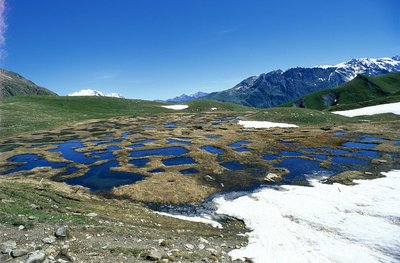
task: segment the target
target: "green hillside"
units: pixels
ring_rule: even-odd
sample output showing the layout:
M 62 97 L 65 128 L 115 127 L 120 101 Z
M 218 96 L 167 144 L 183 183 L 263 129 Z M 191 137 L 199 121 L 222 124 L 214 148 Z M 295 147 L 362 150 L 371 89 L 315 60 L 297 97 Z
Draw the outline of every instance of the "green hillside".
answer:
M 250 109 L 243 106 L 212 101 L 198 101 L 188 103 L 189 107 L 188 109 L 180 111 L 166 109 L 160 106 L 169 104 L 150 101 L 125 99 L 105 97 L 76 97 L 54 96 L 13 96 L 2 99 L 0 105 L 1 119 L 0 128 L 0 136 L 6 136 L 23 132 L 48 129 L 56 127 L 61 125 L 65 125 L 80 121 L 92 119 L 103 119 L 121 116 L 132 116 L 144 114 L 198 112 L 209 111 L 214 107 L 219 111 L 242 111 Z
M 294 106 L 320 110 L 328 109 L 329 110 L 339 110 L 350 109 L 379 104 L 400 101 L 400 73 L 392 73 L 383 75 L 375 77 L 368 77 L 360 75 L 346 83 L 334 88 L 327 89 L 306 95 L 293 102 L 285 104 L 281 106 L 288 107 Z
M 0 84 L 1 91 L 0 93 L 2 97 L 18 96 L 35 95 L 51 95 L 55 96 L 57 94 L 45 88 L 41 87 L 37 85 L 31 81 L 14 72 L 8 71 L 4 69 L 0 69 L 0 80 L 1 86 Z
M 327 112 L 309 109 L 297 108 L 278 108 L 271 108 L 258 111 L 258 112 L 248 116 L 247 119 L 251 120 L 262 121 L 281 122 L 295 124 L 305 126 L 314 126 L 333 125 L 344 124 L 352 121 L 350 118 L 335 114 Z

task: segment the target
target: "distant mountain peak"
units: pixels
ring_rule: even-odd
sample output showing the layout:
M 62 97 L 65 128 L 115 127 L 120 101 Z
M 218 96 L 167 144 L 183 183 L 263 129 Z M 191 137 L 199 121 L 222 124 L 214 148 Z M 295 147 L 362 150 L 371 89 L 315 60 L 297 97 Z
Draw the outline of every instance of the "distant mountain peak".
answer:
M 68 96 L 93 96 L 106 97 L 123 98 L 124 98 L 121 94 L 113 92 L 111 93 L 105 94 L 102 92 L 97 90 L 89 89 L 84 89 L 82 90 L 68 94 Z
M 175 97 L 174 98 L 165 100 L 167 102 L 175 103 L 176 102 L 186 102 L 195 100 L 203 97 L 209 94 L 204 92 L 202 92 L 200 91 L 190 95 L 183 94 L 179 96 Z

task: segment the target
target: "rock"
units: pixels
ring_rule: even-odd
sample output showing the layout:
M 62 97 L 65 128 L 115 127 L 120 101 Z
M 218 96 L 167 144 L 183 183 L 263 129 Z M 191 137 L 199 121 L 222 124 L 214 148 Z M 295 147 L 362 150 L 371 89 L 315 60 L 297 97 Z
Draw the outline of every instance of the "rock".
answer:
M 27 263 L 42 263 L 45 259 L 46 256 L 45 255 L 42 251 L 34 251 L 29 257 L 26 262 Z
M 56 240 L 57 239 L 53 236 L 48 236 L 50 237 L 43 238 L 42 241 L 43 243 L 48 244 L 53 244 Z
M 203 243 L 209 244 L 209 241 L 205 239 L 202 237 L 200 237 L 199 240 L 202 244 Z
M 189 250 L 193 250 L 194 248 L 195 247 L 191 244 L 185 244 L 185 248 Z
M 41 208 L 40 206 L 35 204 L 31 204 L 30 207 L 32 209 L 33 209 L 37 210 Z
M 96 213 L 91 212 L 93 213 L 89 213 L 85 216 L 90 217 L 94 217 L 98 216 L 98 214 Z
M 281 179 L 281 176 L 277 175 L 279 174 L 273 173 L 268 173 L 266 177 L 265 176 L 264 181 L 273 182 L 277 181 Z
M 155 261 L 159 261 L 161 258 L 162 257 L 160 252 L 155 248 L 151 248 L 147 257 L 148 260 Z
M 8 241 L 2 243 L 0 248 L 0 252 L 4 254 L 10 254 L 12 250 L 16 248 L 16 242 L 12 240 L 8 240 Z
M 68 232 L 66 227 L 64 226 L 57 228 L 56 233 L 55 231 L 55 236 L 61 238 L 67 237 L 67 232 Z
M 201 243 L 201 244 L 198 245 L 199 250 L 203 250 L 205 247 L 205 245 Z
M 206 250 L 210 252 L 212 255 L 217 256 L 218 254 L 217 250 L 213 248 L 207 248 Z
M 21 225 L 19 225 L 18 229 L 21 231 L 25 229 L 25 226 Z
M 25 249 L 14 249 L 16 250 L 12 250 L 11 255 L 12 257 L 17 258 L 15 257 L 20 257 L 25 255 L 28 254 L 29 251 Z

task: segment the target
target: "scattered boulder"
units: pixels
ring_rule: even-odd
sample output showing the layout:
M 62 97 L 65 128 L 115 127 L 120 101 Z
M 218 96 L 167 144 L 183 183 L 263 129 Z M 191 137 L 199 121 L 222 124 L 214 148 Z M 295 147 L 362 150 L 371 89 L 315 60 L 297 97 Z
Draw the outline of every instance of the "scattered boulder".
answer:
M 50 237 L 43 238 L 42 241 L 43 243 L 48 244 L 53 244 L 56 240 L 57 239 L 53 236 L 48 236 Z
M 4 254 L 10 254 L 12 250 L 16 248 L 16 242 L 12 240 L 8 240 L 8 241 L 2 243 L 0 247 L 0 252 Z
M 267 175 L 264 179 L 264 181 L 269 182 L 275 182 L 281 180 L 283 176 L 289 173 L 290 171 L 288 169 L 284 168 L 273 168 Z
M 161 258 L 162 257 L 160 252 L 155 248 L 151 248 L 147 257 L 148 260 L 155 261 L 159 261 Z
M 67 237 L 68 232 L 66 227 L 64 226 L 57 228 L 56 233 L 55 231 L 55 236 L 59 238 L 63 238 Z
M 40 206 L 35 204 L 31 204 L 30 207 L 32 209 L 37 210 L 41 208 Z
M 29 251 L 25 249 L 14 249 L 13 251 L 12 249 L 11 256 L 15 258 L 17 257 L 20 257 L 28 254 Z
M 268 173 L 266 177 L 265 176 L 264 181 L 270 182 L 274 182 L 280 180 L 281 178 L 282 177 L 275 173 Z
M 194 249 L 194 245 L 190 244 L 185 244 L 185 248 L 189 250 L 193 250 Z
M 26 263 L 42 263 L 45 259 L 45 253 L 44 253 L 41 251 L 34 251 L 34 253 L 33 251 L 27 260 Z
M 98 214 L 93 212 L 91 213 L 89 213 L 85 216 L 90 217 L 94 217 L 98 216 Z

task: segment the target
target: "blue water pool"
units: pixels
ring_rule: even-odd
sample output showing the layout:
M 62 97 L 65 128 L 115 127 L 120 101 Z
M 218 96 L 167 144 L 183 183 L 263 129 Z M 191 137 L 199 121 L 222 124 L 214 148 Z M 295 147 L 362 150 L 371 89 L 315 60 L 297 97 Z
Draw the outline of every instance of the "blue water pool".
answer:
M 194 164 L 195 162 L 195 160 L 193 158 L 189 157 L 173 157 L 175 158 L 171 158 L 162 160 L 162 163 L 167 166 L 183 165 L 186 164 Z
M 13 162 L 24 163 L 17 167 L 7 171 L 3 174 L 8 174 L 18 172 L 18 171 L 29 170 L 33 169 L 37 167 L 47 167 L 58 168 L 65 167 L 67 164 L 63 162 L 56 163 L 52 162 L 50 162 L 46 159 L 43 157 L 36 154 L 20 154 L 22 155 L 17 155 L 10 158 L 8 160 Z
M 244 167 L 246 166 L 240 163 L 241 162 L 233 161 L 229 161 L 227 162 L 226 162 L 219 164 L 227 169 L 232 170 L 238 170 L 246 168 Z
M 112 189 L 113 187 L 117 187 L 123 185 L 131 184 L 144 179 L 145 177 L 139 174 L 126 172 L 118 172 L 110 170 L 111 167 L 118 167 L 118 161 L 114 160 L 101 165 L 91 167 L 87 173 L 82 176 L 66 180 L 64 181 L 70 185 L 79 185 L 90 188 L 93 191 L 104 191 Z
M 138 159 L 130 160 L 129 163 L 134 165 L 138 167 L 144 167 L 148 162 L 149 164 L 150 160 L 149 158 L 140 158 L 142 159 Z
M 173 146 L 169 147 L 154 149 L 148 149 L 144 150 L 132 151 L 130 154 L 130 156 L 135 158 L 136 157 L 155 156 L 177 156 L 185 154 L 189 152 L 186 148 L 179 146 Z
M 222 149 L 211 145 L 208 145 L 200 147 L 200 149 L 204 150 L 210 153 L 215 154 L 223 153 L 226 152 Z

